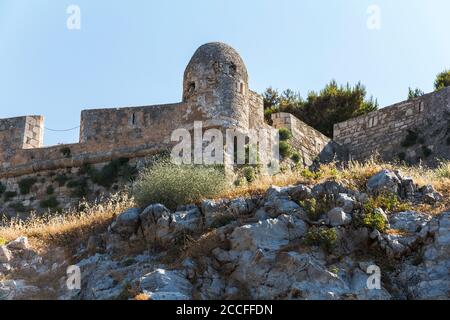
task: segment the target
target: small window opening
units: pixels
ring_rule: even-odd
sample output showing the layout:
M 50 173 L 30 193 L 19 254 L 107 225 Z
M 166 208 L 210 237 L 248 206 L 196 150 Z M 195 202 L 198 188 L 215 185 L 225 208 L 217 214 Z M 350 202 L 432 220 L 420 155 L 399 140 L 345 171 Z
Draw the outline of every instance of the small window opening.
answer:
M 136 116 L 134 112 L 132 115 L 132 120 L 131 118 L 132 125 L 136 125 Z
M 229 66 L 229 74 L 233 76 L 236 74 L 237 70 L 237 68 L 235 64 L 233 63 L 232 62 Z
M 196 85 L 195 82 L 190 82 L 188 88 L 188 93 L 190 94 L 194 93 L 195 89 L 196 89 Z
M 242 95 L 244 92 L 244 83 L 240 83 L 239 86 L 239 91 Z

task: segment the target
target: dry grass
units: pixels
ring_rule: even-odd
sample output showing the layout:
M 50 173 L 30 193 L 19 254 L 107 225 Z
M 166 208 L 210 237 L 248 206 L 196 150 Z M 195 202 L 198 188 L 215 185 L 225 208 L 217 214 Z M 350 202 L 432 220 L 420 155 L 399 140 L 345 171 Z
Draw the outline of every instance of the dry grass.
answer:
M 260 177 L 250 184 L 234 188 L 217 196 L 220 198 L 231 198 L 245 195 L 262 194 L 269 188 L 274 185 L 279 186 L 286 186 L 300 183 L 309 184 L 314 184 L 329 180 L 336 180 L 353 189 L 360 189 L 364 190 L 368 179 L 383 169 L 396 170 L 400 171 L 403 175 L 411 177 L 419 187 L 426 185 L 433 185 L 435 189 L 444 194 L 444 196 L 450 196 L 450 162 L 443 162 L 440 167 L 433 169 L 426 168 L 420 165 L 416 166 L 407 166 L 403 164 L 386 163 L 373 158 L 365 162 L 358 162 L 354 161 L 346 163 L 344 166 L 339 166 L 335 163 L 322 164 L 316 172 L 312 172 L 307 169 L 300 169 L 278 174 L 273 176 L 266 176 Z
M 90 235 L 103 232 L 115 217 L 122 212 L 127 209 L 134 206 L 133 199 L 129 198 L 126 194 L 117 194 L 104 201 L 100 201 L 94 204 L 81 203 L 78 210 L 74 210 L 61 214 L 49 216 L 39 216 L 33 215 L 26 221 L 15 220 L 7 221 L 3 221 L 0 226 L 0 237 L 8 241 L 15 239 L 20 236 L 27 236 L 34 248 L 45 248 L 50 242 L 52 246 L 61 246 L 65 248 L 75 248 L 82 242 L 86 242 Z
M 268 188 L 274 185 L 279 186 L 286 186 L 300 183 L 313 184 L 322 182 L 331 179 L 341 182 L 348 187 L 356 189 L 364 190 L 367 179 L 383 169 L 399 170 L 405 175 L 411 176 L 419 186 L 430 184 L 444 196 L 444 201 L 437 206 L 419 205 L 413 209 L 433 214 L 441 212 L 450 208 L 450 162 L 443 162 L 438 169 L 430 169 L 420 166 L 410 167 L 399 164 L 383 163 L 374 159 L 362 163 L 351 162 L 341 167 L 334 163 L 322 165 L 315 173 L 305 169 L 298 169 L 272 176 L 265 176 L 257 178 L 254 182 L 243 186 L 231 188 L 217 195 L 216 198 L 231 198 L 264 194 Z M 35 247 L 43 246 L 49 244 L 72 248 L 87 240 L 90 235 L 104 232 L 113 219 L 119 214 L 129 208 L 135 206 L 134 200 L 125 194 L 112 196 L 108 201 L 97 203 L 93 205 L 82 204 L 83 209 L 73 210 L 59 215 L 42 217 L 32 216 L 28 221 L 22 222 L 17 220 L 9 221 L 3 221 L 0 225 L 0 242 L 12 240 L 22 235 L 27 236 Z M 193 245 L 192 249 L 199 246 Z

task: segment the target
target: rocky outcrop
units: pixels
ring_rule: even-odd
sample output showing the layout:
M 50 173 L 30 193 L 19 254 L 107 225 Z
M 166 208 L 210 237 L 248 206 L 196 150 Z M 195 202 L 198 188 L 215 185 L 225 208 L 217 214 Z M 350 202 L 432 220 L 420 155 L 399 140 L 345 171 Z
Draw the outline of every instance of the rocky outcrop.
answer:
M 190 205 L 180 207 L 174 213 L 159 203 L 143 209 L 129 209 L 115 219 L 104 234 L 93 236 L 84 247 L 80 247 L 75 257 L 62 257 L 48 261 L 30 248 L 27 239 L 22 237 L 0 248 L 0 298 L 11 299 L 40 295 L 44 289 L 58 299 L 128 299 L 140 294 L 151 299 L 286 299 L 448 299 L 450 284 L 450 212 L 435 215 L 414 211 L 397 212 L 375 208 L 367 212 L 367 204 L 370 197 L 387 192 L 409 201 L 422 201 L 429 204 L 432 196 L 438 203 L 442 198 L 432 187 L 418 188 L 413 181 L 397 172 L 382 171 L 368 181 L 367 192 L 350 189 L 335 181 L 327 181 L 313 186 L 300 185 L 270 188 L 263 196 L 230 200 L 205 200 L 200 206 Z M 65 271 L 70 259 L 81 272 L 81 290 L 68 290 Z M 56 276 L 56 286 L 44 288 L 17 275 Z M 373 215 L 389 227 L 381 230 L 366 215 Z

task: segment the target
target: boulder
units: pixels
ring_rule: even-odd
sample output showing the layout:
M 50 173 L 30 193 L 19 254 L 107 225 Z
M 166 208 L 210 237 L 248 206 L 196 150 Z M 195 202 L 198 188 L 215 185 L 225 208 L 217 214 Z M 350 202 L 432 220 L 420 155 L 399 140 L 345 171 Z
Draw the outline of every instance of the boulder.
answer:
M 430 222 L 432 218 L 430 215 L 413 211 L 407 211 L 405 212 L 401 212 L 392 214 L 389 218 L 389 222 L 392 229 L 404 231 L 410 233 L 418 233 Z
M 296 201 L 297 202 L 303 201 L 312 197 L 311 190 L 309 187 L 301 184 L 291 188 L 288 192 L 292 200 Z
M 27 237 L 21 236 L 15 240 L 8 243 L 7 245 L 8 249 L 13 250 L 11 251 L 18 250 L 26 250 L 30 248 L 29 246 L 28 239 Z
M 343 208 L 338 207 L 329 211 L 327 215 L 330 225 L 334 227 L 345 225 L 350 223 L 351 221 L 351 216 L 346 213 Z
M 428 204 L 433 205 L 441 201 L 442 201 L 442 196 L 440 193 L 436 192 L 432 185 L 428 185 L 421 188 L 420 191 L 422 195 L 422 200 L 423 202 Z
M 341 193 L 336 200 L 336 204 L 343 209 L 344 212 L 350 214 L 357 205 L 357 204 L 356 200 L 352 197 L 344 193 Z
M 337 181 L 331 180 L 314 186 L 311 191 L 311 195 L 315 198 L 317 199 L 321 198 L 325 196 L 332 196 L 336 198 L 341 194 L 343 193 L 348 194 L 352 194 L 352 191 L 347 188 Z
M 200 210 L 196 207 L 192 209 L 187 211 L 176 212 L 170 216 L 172 217 L 171 226 L 175 232 L 180 232 L 187 231 L 195 233 L 200 231 L 202 227 L 202 216 Z
M 0 281 L 0 300 L 19 300 L 30 299 L 39 293 L 40 289 L 35 286 L 29 285 L 23 280 L 7 280 L 3 281 Z
M 284 198 L 271 198 L 271 200 L 267 201 L 264 205 L 264 210 L 268 213 L 271 218 L 275 218 L 281 215 L 286 214 L 291 214 L 299 210 L 302 210 L 300 206 L 295 202 L 291 200 Z
M 254 251 L 258 249 L 269 250 L 277 250 L 281 247 L 288 244 L 292 240 L 302 237 L 307 232 L 307 225 L 302 221 L 292 216 L 282 215 L 278 218 L 274 219 L 269 219 L 253 224 L 246 225 L 236 228 L 230 236 L 231 246 L 233 250 L 250 250 Z
M 370 194 L 380 194 L 385 192 L 393 194 L 398 194 L 401 182 L 395 172 L 388 170 L 383 170 L 374 176 L 369 179 L 367 183 L 367 188 Z
M 10 262 L 12 258 L 12 254 L 10 250 L 6 247 L 8 246 L 2 245 L 4 246 L 0 246 L 0 263 L 5 263 L 5 264 Z
M 110 230 L 114 233 L 119 234 L 125 238 L 128 238 L 137 231 L 139 224 L 139 218 L 140 210 L 136 208 L 131 208 L 133 209 L 129 209 L 118 216 L 112 224 L 111 223 Z
M 139 281 L 139 288 L 153 300 L 192 300 L 192 292 L 193 288 L 190 282 L 185 278 L 181 272 L 177 271 L 170 271 L 162 269 L 156 269 L 156 270 L 141 277 Z

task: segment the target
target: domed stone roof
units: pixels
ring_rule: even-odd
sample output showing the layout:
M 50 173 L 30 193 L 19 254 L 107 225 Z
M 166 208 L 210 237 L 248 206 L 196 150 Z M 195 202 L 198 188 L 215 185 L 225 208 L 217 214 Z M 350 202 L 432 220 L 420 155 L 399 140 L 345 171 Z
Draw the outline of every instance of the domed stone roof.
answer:
M 245 81 L 247 81 L 248 76 L 246 67 L 242 59 L 236 50 L 227 44 L 219 42 L 211 42 L 203 45 L 196 50 L 187 67 L 185 73 L 185 78 L 188 73 L 198 69 L 200 65 L 204 71 L 212 67 L 217 69 L 218 68 L 227 69 L 231 74 L 236 73 L 239 77 Z

